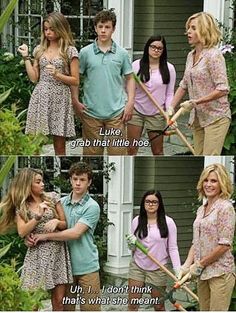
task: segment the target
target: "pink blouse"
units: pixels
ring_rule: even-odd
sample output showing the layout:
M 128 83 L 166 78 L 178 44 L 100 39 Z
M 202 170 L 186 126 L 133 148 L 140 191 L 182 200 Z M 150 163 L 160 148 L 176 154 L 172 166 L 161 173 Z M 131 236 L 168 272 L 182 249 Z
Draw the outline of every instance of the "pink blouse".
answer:
M 231 202 L 229 200 L 219 199 L 214 202 L 209 212 L 204 217 L 204 212 L 205 208 L 203 204 L 198 210 L 196 218 L 193 225 L 193 234 L 194 256 L 194 261 L 199 260 L 205 256 L 211 253 L 213 249 L 220 245 L 227 245 L 231 246 L 233 241 L 235 225 L 235 212 Z M 234 258 L 230 250 L 227 250 L 219 259 L 206 267 L 203 271 L 201 275 L 201 280 L 206 280 L 213 277 L 218 277 L 225 273 L 235 272 Z
M 160 263 L 164 265 L 168 263 L 169 257 L 170 257 L 172 264 L 174 269 L 180 269 L 180 260 L 178 248 L 177 243 L 177 229 L 175 223 L 172 218 L 166 216 L 166 220 L 169 233 L 167 238 L 161 238 L 160 232 L 157 224 L 148 225 L 148 236 L 143 239 L 138 239 Z M 134 253 L 134 260 L 137 265 L 141 268 L 145 270 L 151 271 L 160 268 L 142 252 L 137 248 Z M 138 224 L 138 215 L 133 219 L 131 229 L 133 234 L 136 229 Z
M 150 73 L 150 80 L 144 84 L 146 85 L 147 89 L 153 96 L 164 110 L 168 109 L 170 105 L 174 95 L 174 90 L 176 79 L 176 74 L 174 66 L 171 63 L 167 62 L 168 67 L 170 75 L 170 80 L 169 84 L 163 84 L 162 78 L 159 69 L 153 70 Z M 136 110 L 140 113 L 144 115 L 150 116 L 155 115 L 159 113 L 159 111 L 155 105 L 151 101 L 143 90 L 142 90 L 137 83 L 136 85 L 135 102 L 134 106 Z M 139 70 L 140 66 L 140 59 L 133 62 L 132 66 L 135 73 L 137 74 Z
M 220 50 L 216 48 L 211 48 L 207 49 L 203 49 L 198 60 L 194 65 L 193 60 L 193 54 L 195 50 L 193 50 L 188 54 L 184 76 L 179 85 L 181 87 L 188 90 L 190 100 L 191 99 L 198 99 L 209 94 L 215 90 L 225 91 L 229 91 L 225 61 L 223 56 Z M 205 127 L 224 117 L 231 118 L 230 106 L 229 104 L 227 95 L 220 98 L 204 103 L 199 104 L 191 111 L 189 124 L 192 125 L 196 116 L 199 120 L 200 126 Z

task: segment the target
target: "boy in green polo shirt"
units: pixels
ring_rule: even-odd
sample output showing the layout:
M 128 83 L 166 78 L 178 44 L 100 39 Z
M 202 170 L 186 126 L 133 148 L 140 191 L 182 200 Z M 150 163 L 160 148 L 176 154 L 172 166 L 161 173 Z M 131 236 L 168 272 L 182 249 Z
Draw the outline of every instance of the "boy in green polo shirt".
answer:
M 80 68 L 80 72 L 84 77 L 84 89 L 83 104 L 78 101 L 78 88 L 71 88 L 72 92 L 72 99 L 75 109 L 81 118 L 83 138 L 84 142 L 89 143 L 87 146 L 83 147 L 83 154 L 90 155 L 102 155 L 104 151 L 104 147 L 107 147 L 108 155 L 125 155 L 127 150 L 125 123 L 131 119 L 133 110 L 135 89 L 135 84 L 132 73 L 133 73 L 132 66 L 127 51 L 115 43 L 112 39 L 112 35 L 115 30 L 116 22 L 116 16 L 113 10 L 103 10 L 96 15 L 94 19 L 94 24 L 97 35 L 97 39 L 91 44 L 81 49 L 79 57 Z M 125 90 L 124 77 L 126 81 L 126 92 Z
M 98 204 L 88 193 L 88 189 L 92 181 L 92 171 L 89 165 L 84 162 L 73 163 L 69 170 L 70 182 L 72 186 L 72 191 L 69 195 L 62 198 L 61 202 L 63 206 L 66 218 L 68 229 L 62 231 L 35 235 L 35 242 L 47 240 L 67 241 L 70 253 L 74 285 L 68 285 L 66 295 L 63 299 L 64 311 L 74 311 L 76 304 L 80 304 L 80 309 L 84 311 L 100 311 L 101 307 L 98 300 L 96 304 L 96 299 L 100 297 L 100 288 L 99 267 L 98 250 L 95 244 L 93 235 L 100 216 L 100 208 Z

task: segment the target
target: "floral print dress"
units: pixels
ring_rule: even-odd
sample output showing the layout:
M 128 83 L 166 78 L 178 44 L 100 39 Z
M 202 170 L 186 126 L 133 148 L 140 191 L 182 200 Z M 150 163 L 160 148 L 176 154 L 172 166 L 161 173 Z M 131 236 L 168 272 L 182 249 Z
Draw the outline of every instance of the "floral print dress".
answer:
M 26 128 L 25 132 L 28 134 L 36 134 L 41 133 L 45 135 L 52 135 L 66 137 L 71 137 L 75 136 L 74 116 L 73 107 L 71 101 L 71 97 L 70 86 L 62 82 L 55 79 L 52 75 L 47 72 L 46 67 L 48 64 L 54 65 L 59 72 L 68 75 L 68 67 L 62 58 L 57 58 L 50 60 L 43 56 L 41 56 L 39 60 L 40 76 L 39 80 L 33 92 L 31 97 L 27 114 Z M 70 45 L 67 52 L 69 61 L 71 61 L 74 57 L 78 58 L 78 52 L 76 48 Z
M 34 246 L 28 248 L 25 258 L 21 275 L 22 287 L 24 289 L 34 290 L 40 288 L 45 290 L 49 290 L 60 284 L 73 283 L 69 252 L 67 245 L 64 241 L 43 241 Z M 55 217 L 55 213 L 52 209 L 48 209 L 45 213 L 40 221 L 32 232 L 36 234 L 45 233 L 44 227 L 46 223 Z M 51 193 L 53 202 L 56 204 L 59 200 L 59 199 L 56 193 Z M 29 219 L 34 218 L 35 214 L 29 210 Z

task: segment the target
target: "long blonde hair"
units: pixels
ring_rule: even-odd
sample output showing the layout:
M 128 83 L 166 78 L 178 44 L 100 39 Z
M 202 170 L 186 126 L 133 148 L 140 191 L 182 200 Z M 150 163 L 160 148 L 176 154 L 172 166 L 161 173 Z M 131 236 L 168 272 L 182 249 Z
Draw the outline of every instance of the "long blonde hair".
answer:
M 189 17 L 185 25 L 186 31 L 188 30 L 191 20 L 196 19 L 196 25 L 197 23 L 196 32 L 198 36 L 198 37 L 204 48 L 210 48 L 215 46 L 221 41 L 222 37 L 222 35 L 218 25 L 217 24 L 216 19 L 211 14 L 204 12 L 198 12 Z
M 0 204 L 0 233 L 5 233 L 9 230 L 15 226 L 16 211 L 20 213 L 21 218 L 26 222 L 30 219 L 28 214 L 29 212 L 28 204 L 32 197 L 32 184 L 34 181 L 36 175 L 44 176 L 42 170 L 29 168 L 24 168 L 14 177 L 10 185 L 7 193 Z M 47 201 L 50 207 L 55 211 L 55 205 L 50 197 L 44 193 L 41 195 L 42 201 Z
M 35 59 L 38 60 L 47 49 L 49 45 L 49 43 L 46 37 L 45 38 L 44 27 L 44 23 L 47 22 L 49 23 L 50 27 L 52 27 L 55 33 L 58 37 L 59 38 L 58 42 L 59 46 L 59 56 L 64 60 L 65 64 L 68 64 L 69 59 L 68 61 L 67 51 L 69 46 L 74 46 L 74 43 L 70 26 L 67 20 L 64 16 L 64 15 L 58 12 L 52 12 L 43 20 L 42 25 L 41 36 L 41 40 L 40 44 L 36 50 L 35 55 Z
M 233 192 L 233 186 L 229 175 L 225 168 L 222 164 L 215 163 L 208 166 L 203 170 L 201 174 L 197 185 L 197 189 L 199 197 L 199 200 L 202 200 L 205 196 L 205 194 L 203 186 L 204 180 L 208 177 L 211 172 L 214 172 L 217 176 L 220 186 L 221 191 L 220 196 L 220 198 L 225 199 L 229 199 Z

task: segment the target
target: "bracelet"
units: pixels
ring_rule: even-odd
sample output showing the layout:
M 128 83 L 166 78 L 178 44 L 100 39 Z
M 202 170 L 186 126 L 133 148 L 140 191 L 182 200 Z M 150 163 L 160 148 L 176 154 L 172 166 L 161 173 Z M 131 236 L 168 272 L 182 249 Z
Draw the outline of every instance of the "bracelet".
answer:
M 23 56 L 23 60 L 26 61 L 27 60 L 31 60 L 31 57 L 29 56 Z
M 42 216 L 37 214 L 36 213 L 34 217 L 36 221 L 40 221 L 42 218 Z

